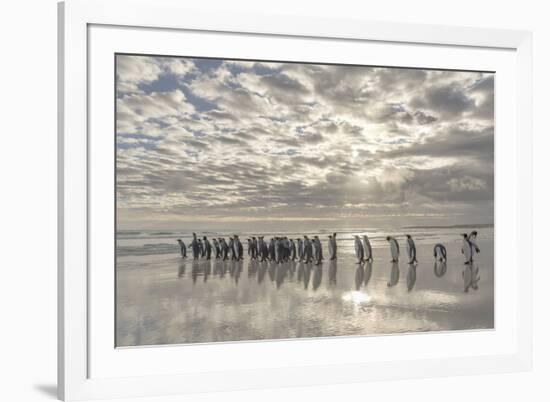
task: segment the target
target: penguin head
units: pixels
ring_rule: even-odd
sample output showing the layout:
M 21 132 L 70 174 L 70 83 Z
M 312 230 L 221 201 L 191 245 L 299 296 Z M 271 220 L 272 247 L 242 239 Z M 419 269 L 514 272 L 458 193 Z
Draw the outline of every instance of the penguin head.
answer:
M 473 231 L 472 234 L 475 236 L 477 236 L 478 232 L 477 231 Z
M 406 236 L 409 240 L 411 237 L 411 235 L 407 234 L 406 235 Z
M 466 239 L 467 239 L 468 235 L 465 233 L 463 233 L 463 238 Z
M 389 237 L 388 235 L 386 238 L 387 241 L 390 241 L 391 239 L 390 235 Z

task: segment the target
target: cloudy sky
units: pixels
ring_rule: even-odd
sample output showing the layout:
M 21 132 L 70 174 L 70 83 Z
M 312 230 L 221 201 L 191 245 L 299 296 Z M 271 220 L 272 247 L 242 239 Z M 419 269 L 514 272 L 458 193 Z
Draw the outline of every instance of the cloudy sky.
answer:
M 117 55 L 117 216 L 119 228 L 216 228 L 257 227 L 275 225 L 325 227 L 369 225 L 441 225 L 465 223 L 489 223 L 493 222 L 494 124 L 494 75 L 487 73 L 388 68 Z

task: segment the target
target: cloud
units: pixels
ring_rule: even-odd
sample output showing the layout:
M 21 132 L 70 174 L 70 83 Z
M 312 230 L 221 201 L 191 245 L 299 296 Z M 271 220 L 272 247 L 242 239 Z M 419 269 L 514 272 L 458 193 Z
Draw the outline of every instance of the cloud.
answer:
M 117 60 L 117 205 L 121 222 L 129 226 L 151 221 L 159 227 L 167 223 L 189 220 L 206 223 L 253 219 L 329 219 L 344 222 L 350 217 L 367 220 L 377 216 L 462 216 L 469 214 L 493 215 L 494 104 L 494 80 L 492 74 L 370 67 L 223 61 L 178 58 L 119 56 Z
M 420 96 L 413 99 L 412 105 L 421 108 L 425 108 L 434 111 L 444 118 L 457 118 L 461 117 L 463 113 L 475 107 L 475 100 L 467 95 L 461 85 L 453 82 L 453 83 L 441 86 L 432 87 L 427 90 Z
M 423 110 L 418 110 L 414 112 L 415 121 L 416 120 L 419 124 L 423 125 L 426 124 L 430 124 L 438 120 L 437 119 L 437 118 L 422 111 Z
M 192 71 L 194 67 L 193 63 L 184 59 L 172 58 L 119 55 L 116 60 L 117 86 L 118 93 L 129 93 L 142 92 L 140 85 L 149 84 L 157 80 L 164 74 L 172 73 L 176 75 L 183 76 Z
M 492 126 L 483 127 L 483 128 L 456 127 L 452 126 L 438 131 L 420 141 L 404 146 L 400 146 L 384 153 L 383 156 L 389 158 L 397 158 L 401 157 L 406 158 L 418 157 L 441 158 L 478 158 L 490 161 L 492 164 L 494 149 L 494 131 Z
M 452 192 L 469 192 L 483 190 L 488 186 L 485 181 L 481 179 L 476 178 L 469 176 L 458 177 L 451 178 L 448 183 Z
M 160 66 L 152 58 L 135 56 L 118 56 L 116 60 L 117 80 L 117 90 L 121 92 L 139 92 L 138 83 L 149 83 L 158 79 L 162 70 Z

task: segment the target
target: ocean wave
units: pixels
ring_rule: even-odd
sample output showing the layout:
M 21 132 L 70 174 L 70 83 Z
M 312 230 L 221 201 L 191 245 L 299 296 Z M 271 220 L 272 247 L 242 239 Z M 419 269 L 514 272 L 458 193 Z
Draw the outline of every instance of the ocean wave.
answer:
M 131 245 L 117 245 L 116 252 L 117 256 L 141 256 L 150 255 L 173 254 L 179 253 L 179 246 L 176 244 L 160 243 L 155 244 Z

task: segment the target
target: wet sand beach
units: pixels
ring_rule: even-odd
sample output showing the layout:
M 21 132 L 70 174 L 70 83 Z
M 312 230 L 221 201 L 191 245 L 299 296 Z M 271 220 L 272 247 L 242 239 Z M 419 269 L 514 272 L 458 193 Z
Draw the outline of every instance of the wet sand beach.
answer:
M 326 244 L 324 250 L 325 259 L 321 266 L 292 262 L 281 264 L 251 261 L 246 254 L 242 262 L 207 260 L 193 261 L 189 254 L 186 260 L 177 255 L 177 246 L 172 253 L 137 255 L 127 254 L 117 256 L 117 305 L 116 346 L 128 346 L 342 336 L 350 336 L 435 331 L 490 329 L 494 328 L 494 294 L 493 241 L 492 231 L 477 241 L 482 251 L 476 257 L 473 269 L 478 271 L 479 279 L 463 262 L 460 239 L 447 243 L 447 264 L 434 263 L 432 240 L 417 243 L 418 263 L 416 267 L 408 265 L 402 238 L 400 263 L 390 263 L 389 247 L 381 241 L 373 245 L 374 262 L 357 265 L 350 243 L 340 247 L 337 261 L 329 261 Z

